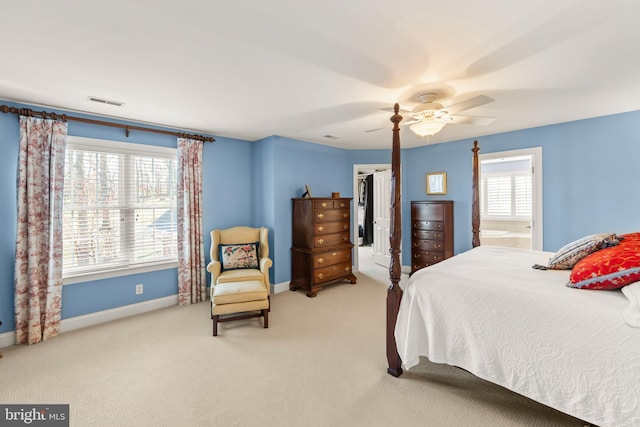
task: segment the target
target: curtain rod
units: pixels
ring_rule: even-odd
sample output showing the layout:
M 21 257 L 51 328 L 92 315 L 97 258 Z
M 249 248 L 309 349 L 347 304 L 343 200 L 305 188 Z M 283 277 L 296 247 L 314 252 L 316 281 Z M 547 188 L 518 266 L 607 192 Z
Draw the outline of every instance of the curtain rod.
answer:
M 71 116 L 64 114 L 48 113 L 44 111 L 35 111 L 30 109 L 10 107 L 6 105 L 0 105 L 0 111 L 3 113 L 11 113 L 30 117 L 37 116 L 44 118 L 49 118 L 54 120 L 71 121 L 75 121 L 99 125 L 125 129 L 125 133 L 128 138 L 130 130 L 137 130 L 177 136 L 177 137 L 198 140 L 205 142 L 212 142 L 216 140 L 212 137 L 209 137 L 201 135 L 184 133 L 145 127 L 132 125 L 128 125 L 104 121 Z

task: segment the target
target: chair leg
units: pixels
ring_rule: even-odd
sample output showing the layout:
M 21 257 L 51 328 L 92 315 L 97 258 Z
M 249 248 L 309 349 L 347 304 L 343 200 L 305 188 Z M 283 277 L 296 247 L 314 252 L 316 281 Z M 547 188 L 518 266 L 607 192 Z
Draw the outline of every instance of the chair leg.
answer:
M 268 315 L 269 311 L 268 309 L 264 309 L 262 310 L 263 318 L 264 328 L 268 328 Z
M 212 315 L 213 325 L 213 336 L 217 336 L 218 330 L 217 331 L 218 321 L 219 315 Z

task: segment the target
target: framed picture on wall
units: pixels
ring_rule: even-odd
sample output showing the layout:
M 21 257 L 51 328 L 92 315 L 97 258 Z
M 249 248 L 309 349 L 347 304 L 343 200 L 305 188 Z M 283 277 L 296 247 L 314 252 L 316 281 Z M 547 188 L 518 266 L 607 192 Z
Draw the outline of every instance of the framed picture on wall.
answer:
M 443 195 L 447 193 L 446 172 L 435 172 L 431 173 L 426 173 L 426 193 L 429 195 Z

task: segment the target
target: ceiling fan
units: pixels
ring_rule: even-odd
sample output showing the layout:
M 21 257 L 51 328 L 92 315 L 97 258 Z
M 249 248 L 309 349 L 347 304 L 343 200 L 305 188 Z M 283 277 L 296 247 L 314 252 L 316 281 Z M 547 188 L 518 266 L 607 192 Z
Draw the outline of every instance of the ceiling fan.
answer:
M 410 125 L 410 129 L 419 136 L 432 136 L 439 132 L 446 124 L 460 124 L 487 125 L 494 121 L 495 117 L 464 116 L 457 113 L 480 106 L 494 101 L 494 99 L 484 95 L 479 95 L 457 103 L 445 107 L 440 103 L 436 102 L 438 94 L 434 93 L 422 93 L 417 96 L 419 104 L 410 110 L 400 108 L 400 113 L 406 113 L 409 117 L 406 122 L 401 122 L 401 125 Z M 390 112 L 393 109 L 383 109 Z

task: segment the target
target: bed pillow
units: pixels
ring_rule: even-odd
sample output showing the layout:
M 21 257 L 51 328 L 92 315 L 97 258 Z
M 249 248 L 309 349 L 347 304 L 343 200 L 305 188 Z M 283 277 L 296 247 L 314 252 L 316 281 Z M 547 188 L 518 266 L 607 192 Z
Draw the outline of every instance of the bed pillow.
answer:
M 625 239 L 628 240 L 640 240 L 640 232 L 636 232 L 632 233 L 628 233 L 620 235 L 618 235 L 618 238 L 621 240 Z
M 617 289 L 640 280 L 640 240 L 630 239 L 624 239 L 617 246 L 600 250 L 581 259 L 574 267 L 570 276 L 570 281 L 566 286 L 582 289 Z
M 535 264 L 533 268 L 545 270 L 550 269 L 560 270 L 567 269 L 572 269 L 577 262 L 586 256 L 604 248 L 611 247 L 616 245 L 621 241 L 612 233 L 603 233 L 586 236 L 570 243 L 564 246 L 551 258 L 546 266 Z
M 254 243 L 231 244 L 221 244 L 219 247 L 219 257 L 222 264 L 222 270 L 258 268 L 258 254 L 259 242 L 252 242 Z

